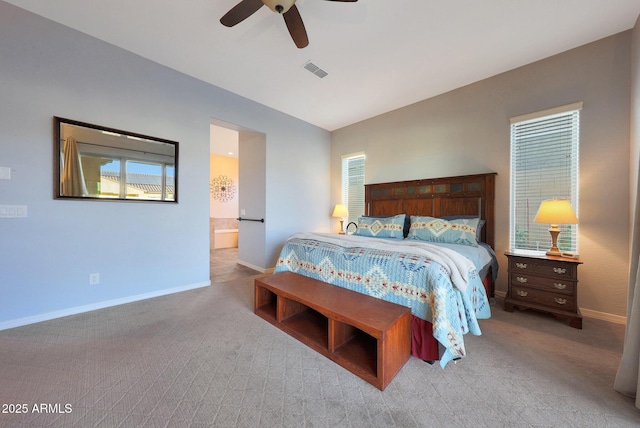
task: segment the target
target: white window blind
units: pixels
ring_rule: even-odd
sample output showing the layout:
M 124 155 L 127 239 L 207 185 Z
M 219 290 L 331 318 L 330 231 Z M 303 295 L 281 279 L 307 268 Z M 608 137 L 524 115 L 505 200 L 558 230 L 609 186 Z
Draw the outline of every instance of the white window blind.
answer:
M 347 207 L 349 215 L 345 225 L 352 221 L 357 221 L 358 217 L 364 214 L 364 190 L 365 168 L 365 155 L 361 153 L 358 154 L 346 155 L 342 157 L 342 203 Z
M 533 223 L 540 204 L 543 200 L 556 198 L 569 200 L 578 218 L 579 140 L 579 115 L 582 103 L 579 103 L 543 112 L 511 119 L 511 179 L 510 246 L 511 250 L 525 250 L 545 252 L 551 247 L 551 237 L 548 224 Z M 578 252 L 578 224 L 573 225 L 560 225 L 562 231 L 559 236 L 558 244 L 560 251 Z

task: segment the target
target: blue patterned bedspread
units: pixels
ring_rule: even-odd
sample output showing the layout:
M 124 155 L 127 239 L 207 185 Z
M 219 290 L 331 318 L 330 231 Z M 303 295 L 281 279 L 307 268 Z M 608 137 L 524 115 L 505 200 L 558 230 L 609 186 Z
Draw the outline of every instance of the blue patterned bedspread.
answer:
M 478 319 L 489 318 L 491 313 L 484 287 L 474 267 L 466 275 L 467 287 L 456 287 L 451 278 L 450 269 L 435 261 L 422 248 L 418 251 L 413 247 L 400 247 L 395 251 L 388 250 L 387 239 L 377 245 L 377 238 L 360 238 L 361 242 L 350 236 L 347 242 L 338 241 L 336 235 L 314 234 L 297 234 L 287 240 L 278 259 L 275 272 L 290 271 L 408 307 L 414 315 L 432 323 L 434 337 L 446 349 L 441 356 L 440 363 L 443 369 L 450 360 L 466 357 L 463 334 L 470 332 L 475 335 L 481 335 Z M 393 240 L 401 245 L 404 240 Z

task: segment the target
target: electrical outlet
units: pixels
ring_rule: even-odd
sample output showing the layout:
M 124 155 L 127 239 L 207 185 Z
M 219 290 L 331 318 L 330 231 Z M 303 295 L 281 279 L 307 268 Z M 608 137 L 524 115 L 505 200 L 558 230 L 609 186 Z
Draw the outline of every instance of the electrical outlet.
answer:
M 98 273 L 91 273 L 93 274 L 89 274 L 89 285 L 96 285 L 100 283 L 100 274 Z

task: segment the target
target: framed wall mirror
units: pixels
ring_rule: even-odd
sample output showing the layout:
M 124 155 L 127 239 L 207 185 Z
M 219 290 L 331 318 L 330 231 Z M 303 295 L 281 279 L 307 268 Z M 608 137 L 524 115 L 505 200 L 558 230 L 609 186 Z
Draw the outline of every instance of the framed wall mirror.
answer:
M 72 199 L 145 201 L 177 203 L 178 142 L 138 134 L 62 118 L 54 116 L 55 128 L 55 136 L 54 197 L 58 199 Z

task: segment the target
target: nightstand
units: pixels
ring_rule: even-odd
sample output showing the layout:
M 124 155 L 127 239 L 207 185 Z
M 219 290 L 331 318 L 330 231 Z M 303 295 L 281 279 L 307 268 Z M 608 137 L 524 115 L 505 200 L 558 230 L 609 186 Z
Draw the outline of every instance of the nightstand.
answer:
M 582 317 L 577 303 L 578 267 L 582 263 L 577 259 L 549 256 L 536 256 L 505 252 L 508 259 L 508 289 L 504 304 L 506 311 L 513 312 L 514 307 L 521 309 L 532 309 L 549 313 L 559 318 L 568 320 L 571 327 L 582 329 Z

